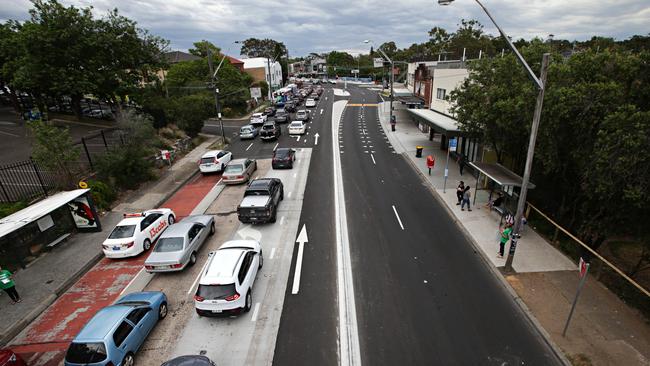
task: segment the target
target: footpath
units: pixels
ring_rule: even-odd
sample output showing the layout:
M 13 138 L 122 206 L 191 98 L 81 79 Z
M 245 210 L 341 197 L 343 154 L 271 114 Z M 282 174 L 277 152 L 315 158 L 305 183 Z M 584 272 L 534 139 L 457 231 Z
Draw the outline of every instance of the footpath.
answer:
M 4 320 L 0 325 L 1 345 L 7 345 L 25 358 L 29 365 L 54 365 L 61 361 L 68 343 L 97 310 L 113 302 L 141 269 L 146 256 L 117 261 L 104 258 L 101 248 L 101 244 L 125 212 L 135 212 L 158 207 L 171 207 L 179 220 L 188 215 L 204 195 L 210 191 L 219 179 L 219 175 L 202 176 L 198 174 L 197 160 L 218 138 L 212 137 L 180 159 L 156 181 L 148 183 L 126 195 L 122 202 L 102 217 L 102 231 L 95 233 L 78 233 L 15 274 L 15 282 L 23 301 L 13 306 L 7 296 L 0 296 L 0 304 Z
M 458 163 L 450 158 L 448 178 L 445 184 L 444 174 L 447 155 L 440 147 L 440 134 L 431 142 L 427 133 L 423 133 L 400 105 L 394 103 L 397 123 L 395 133 L 390 128 L 388 102 L 378 104 L 380 123 L 397 153 L 401 153 L 430 185 L 434 194 L 447 209 L 460 229 L 483 256 L 487 265 L 491 266 L 517 302 L 555 348 L 559 347 L 566 358 L 564 362 L 570 362 L 575 365 L 650 365 L 650 324 L 638 311 L 628 306 L 590 275 L 582 292 L 566 336 L 562 336 L 562 331 L 571 307 L 579 280 L 577 264 L 553 247 L 531 228 L 525 228 L 519 241 L 513 264 L 514 274 L 504 275 L 500 270 L 506 261 L 496 256 L 498 248 L 496 234 L 500 221 L 500 215 L 484 207 L 488 199 L 487 191 L 479 191 L 471 212 L 462 210 L 456 204 L 455 190 L 460 180 L 471 186 L 473 195 L 477 179 L 466 170 L 461 177 Z M 430 176 L 425 162 L 428 155 L 435 156 L 435 165 Z M 422 158 L 415 158 L 417 145 L 424 147 Z

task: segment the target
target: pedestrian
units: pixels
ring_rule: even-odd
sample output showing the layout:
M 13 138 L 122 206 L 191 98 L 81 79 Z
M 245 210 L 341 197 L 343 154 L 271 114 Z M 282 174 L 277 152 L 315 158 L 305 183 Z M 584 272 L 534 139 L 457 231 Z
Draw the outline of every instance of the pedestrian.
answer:
M 464 190 L 463 195 L 461 206 L 461 210 L 464 211 L 464 206 L 467 205 L 468 211 L 472 211 L 470 207 L 470 200 L 471 196 L 470 185 L 466 186 Z
M 461 177 L 463 174 L 463 170 L 466 164 L 465 158 L 463 154 L 460 154 L 458 160 L 460 171 L 460 172 Z
M 457 197 L 457 201 L 456 205 L 460 205 L 463 198 L 464 188 L 464 182 L 462 181 L 460 181 L 456 192 Z
M 500 228 L 499 232 L 500 234 L 499 247 L 499 251 L 497 255 L 498 258 L 503 258 L 505 245 L 508 241 L 510 237 L 510 235 L 512 231 L 512 224 L 508 223 L 506 223 L 505 227 L 501 230 Z
M 10 297 L 14 303 L 20 303 L 21 299 L 15 287 L 15 285 L 12 279 L 12 273 L 7 270 L 3 270 L 0 266 L 0 288 L 6 292 Z

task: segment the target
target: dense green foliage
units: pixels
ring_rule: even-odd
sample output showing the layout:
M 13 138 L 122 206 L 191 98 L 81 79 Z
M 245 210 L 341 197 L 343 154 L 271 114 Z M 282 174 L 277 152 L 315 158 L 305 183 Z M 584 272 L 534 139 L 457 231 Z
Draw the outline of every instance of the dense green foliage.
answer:
M 114 188 L 110 185 L 98 180 L 89 180 L 88 185 L 94 202 L 97 208 L 104 210 L 109 210 L 112 203 L 117 197 L 117 193 Z
M 19 202 L 7 203 L 0 203 L 0 219 L 10 215 L 28 206 L 28 203 L 23 201 L 17 201 Z
M 68 128 L 55 127 L 45 122 L 38 120 L 29 123 L 29 128 L 34 138 L 32 149 L 32 156 L 37 163 L 48 170 L 53 172 L 57 172 L 63 179 L 63 184 L 74 184 L 76 176 L 79 170 L 77 163 L 79 159 L 80 151 L 79 147 L 73 144 Z

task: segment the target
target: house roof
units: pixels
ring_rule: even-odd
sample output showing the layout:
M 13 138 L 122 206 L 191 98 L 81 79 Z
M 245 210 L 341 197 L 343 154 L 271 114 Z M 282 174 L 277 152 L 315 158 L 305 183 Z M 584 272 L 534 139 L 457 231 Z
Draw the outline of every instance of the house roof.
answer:
M 202 58 L 199 57 L 192 54 L 180 51 L 170 51 L 172 52 L 167 52 L 163 54 L 164 57 L 169 63 L 174 64 L 179 62 L 188 61 L 198 60 Z
M 259 57 L 255 58 L 246 58 L 242 60 L 244 64 L 244 69 L 257 68 L 266 67 L 267 65 L 267 58 L 263 57 Z M 279 64 L 276 60 L 276 62 L 272 62 L 269 60 L 270 65 Z
M 237 64 L 244 64 L 244 62 L 240 60 L 230 56 L 226 55 L 226 57 L 229 61 L 230 63 L 234 65 Z

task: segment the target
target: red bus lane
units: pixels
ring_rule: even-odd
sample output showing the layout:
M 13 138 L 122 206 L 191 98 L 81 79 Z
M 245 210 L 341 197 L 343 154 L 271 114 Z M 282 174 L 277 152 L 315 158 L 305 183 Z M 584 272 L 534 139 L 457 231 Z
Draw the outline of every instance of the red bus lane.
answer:
M 122 291 L 142 268 L 148 253 L 144 253 L 136 257 L 125 259 L 112 259 L 104 258 L 63 294 L 10 343 L 9 347 L 22 356 L 30 366 L 52 366 L 62 364 L 69 343 L 93 315 L 100 309 L 113 303 Z M 189 215 L 194 208 L 221 178 L 221 175 L 198 175 L 180 189 L 161 206 L 170 208 L 175 212 L 177 221 Z M 91 243 L 98 246 L 102 243 Z

